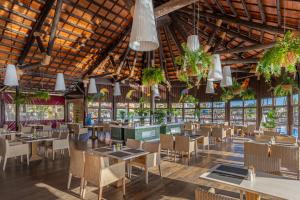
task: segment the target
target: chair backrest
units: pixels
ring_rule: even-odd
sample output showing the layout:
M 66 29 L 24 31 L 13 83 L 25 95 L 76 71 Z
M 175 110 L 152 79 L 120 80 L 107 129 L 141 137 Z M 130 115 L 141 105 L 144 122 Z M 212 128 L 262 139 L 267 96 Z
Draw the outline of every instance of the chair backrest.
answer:
M 77 177 L 83 177 L 84 170 L 85 156 L 85 152 L 81 150 L 78 150 L 71 146 L 70 151 L 70 161 L 69 172 L 73 175 Z
M 202 190 L 202 189 L 199 188 L 195 190 L 195 200 L 237 200 L 236 198 L 228 197 L 223 195 L 217 194 Z
M 214 137 L 218 138 L 222 138 L 226 137 L 226 131 L 225 133 L 224 128 L 220 127 L 213 127 L 212 129 L 211 136 Z
M 103 126 L 103 132 L 110 132 L 111 130 L 110 124 L 106 123 L 104 123 Z
M 280 133 L 272 131 L 263 131 L 264 136 L 265 135 L 274 136 L 279 136 L 280 134 Z
M 199 133 L 204 136 L 210 136 L 211 134 L 211 127 L 207 126 L 201 126 L 200 129 Z
M 174 150 L 174 139 L 172 135 L 160 134 L 160 137 L 161 149 L 166 150 Z
M 190 142 L 189 136 L 175 136 L 175 151 L 184 152 L 189 152 L 189 140 Z
M 270 142 L 273 136 L 265 135 L 255 135 L 255 141 L 260 142 Z
M 254 125 L 248 125 L 246 128 L 246 132 L 249 134 L 253 134 L 255 129 L 256 129 L 256 126 Z
M 292 170 L 300 170 L 299 167 L 299 147 L 297 146 L 290 146 L 274 144 L 275 145 L 271 145 L 270 151 L 271 149 L 271 157 L 281 159 L 281 163 L 282 167 L 285 167 Z
M 7 131 L 8 129 L 8 125 L 6 123 L 4 126 L 3 124 L 3 129 Z
M 191 122 L 185 122 L 184 127 L 185 130 L 193 130 L 193 123 Z
M 279 136 L 275 136 L 275 142 L 277 143 L 281 143 L 294 144 L 298 141 L 297 140 L 296 138 L 292 136 L 287 136 L 281 135 Z
M 8 141 L 4 138 L 0 137 L 0 156 L 3 156 L 3 158 L 6 153 L 7 149 L 9 146 L 7 145 L 9 145 Z
M 52 129 L 52 125 L 44 125 L 43 127 L 43 131 L 51 131 Z
M 98 155 L 91 154 L 87 152 L 85 154 L 84 171 L 83 176 L 85 180 L 95 185 L 99 186 L 101 177 L 100 178 L 101 169 L 103 169 L 109 166 L 108 159 L 107 157 L 102 157 Z
M 159 164 L 160 162 L 160 158 L 161 144 L 156 142 L 145 142 L 144 141 L 143 146 L 144 151 L 152 153 L 155 153 L 156 159 L 156 163 L 154 158 L 153 166 L 155 166 Z
M 33 133 L 32 127 L 28 127 L 24 126 L 26 127 L 21 127 L 21 132 L 25 134 L 32 133 Z
M 245 142 L 244 145 L 244 154 L 261 155 L 268 156 L 269 148 L 270 147 L 266 144 L 261 144 L 250 142 Z
M 131 139 L 127 139 L 126 144 L 127 147 L 129 148 L 138 149 L 142 148 L 142 141 Z

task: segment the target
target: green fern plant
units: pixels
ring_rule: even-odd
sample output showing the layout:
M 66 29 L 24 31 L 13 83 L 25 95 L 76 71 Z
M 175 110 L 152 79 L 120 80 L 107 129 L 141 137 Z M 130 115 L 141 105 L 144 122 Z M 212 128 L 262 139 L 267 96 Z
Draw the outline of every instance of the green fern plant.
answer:
M 227 102 L 233 99 L 235 96 L 233 93 L 233 90 L 230 88 L 227 89 L 223 88 L 222 89 L 222 93 L 220 97 L 221 101 L 226 102 Z
M 296 90 L 298 91 L 299 89 L 295 80 L 290 77 L 289 77 L 285 74 L 283 77 L 283 78 L 282 82 L 275 87 L 273 92 L 274 96 L 280 97 L 283 96 L 292 95 L 294 90 Z
M 263 127 L 268 128 L 275 128 L 276 126 L 276 113 L 275 109 L 270 110 L 267 114 L 266 118 L 266 122 L 263 122 L 262 125 Z
M 248 88 L 248 89 L 242 91 L 240 95 L 241 99 L 244 100 L 251 100 L 255 99 L 255 93 L 253 89 L 252 88 Z
M 165 81 L 165 77 L 163 71 L 159 68 L 151 67 L 149 67 L 143 70 L 142 84 L 145 86 L 149 87 L 157 84 L 164 83 Z
M 37 91 L 33 94 L 33 98 L 37 99 L 46 100 L 46 101 L 50 99 L 50 95 L 49 92 L 43 91 Z

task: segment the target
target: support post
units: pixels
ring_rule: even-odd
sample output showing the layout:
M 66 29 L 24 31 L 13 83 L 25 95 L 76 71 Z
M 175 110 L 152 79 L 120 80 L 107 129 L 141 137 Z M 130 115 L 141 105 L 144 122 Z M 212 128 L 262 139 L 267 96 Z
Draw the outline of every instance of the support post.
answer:
M 87 98 L 88 94 L 87 91 L 87 87 L 84 87 L 84 98 L 83 105 L 84 103 L 83 107 L 84 105 L 84 111 L 83 124 L 86 125 L 87 125 L 86 122 L 88 111 L 88 103 Z
M 69 112 L 68 103 L 66 99 L 66 95 L 64 98 L 65 98 L 64 109 L 64 122 L 68 122 L 69 120 Z
M 16 127 L 16 131 L 19 131 L 20 129 L 20 106 L 19 104 L 15 104 L 15 119 Z M 16 88 L 16 96 L 19 96 L 20 94 L 20 90 L 18 85 Z
M 150 125 L 153 125 L 154 123 L 154 119 L 155 121 L 154 117 L 155 105 L 155 97 L 154 97 L 152 89 L 150 91 L 151 96 L 150 94 L 151 101 L 150 106 Z
M 287 116 L 288 114 L 287 118 L 288 122 L 287 123 L 287 134 L 290 135 L 292 134 L 293 126 L 293 110 L 292 99 L 292 95 L 289 94 L 287 97 Z
M 230 125 L 230 102 L 231 101 L 225 103 L 225 122 L 228 122 L 228 125 Z
M 256 128 L 258 131 L 261 126 L 261 123 L 260 125 L 262 118 L 262 114 L 261 99 L 261 95 L 262 97 L 261 93 L 262 89 L 261 91 L 262 80 L 259 80 L 258 84 L 257 85 L 257 93 L 256 91 L 257 95 L 256 110 Z
M 3 97 L 3 93 L 0 93 L 0 127 L 3 127 L 5 122 L 5 106 Z
M 168 118 L 167 116 L 167 122 L 171 122 L 172 121 L 171 112 L 171 104 L 170 97 L 170 93 L 169 89 L 166 90 L 167 104 L 167 114 Z
M 112 111 L 113 121 L 116 121 L 117 117 L 117 108 L 116 104 L 117 100 L 116 98 L 118 97 L 114 96 L 113 95 L 112 104 Z

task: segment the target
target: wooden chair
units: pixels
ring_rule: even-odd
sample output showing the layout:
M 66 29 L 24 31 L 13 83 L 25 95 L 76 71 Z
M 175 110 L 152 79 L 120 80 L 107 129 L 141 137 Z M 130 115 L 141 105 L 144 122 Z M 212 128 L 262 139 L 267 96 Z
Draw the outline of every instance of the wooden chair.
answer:
M 198 140 L 197 141 L 198 144 L 202 145 L 203 150 L 205 150 L 205 147 L 207 147 L 209 151 L 210 140 L 209 136 L 204 136 L 204 137 Z
M 220 139 L 222 141 L 226 138 L 226 134 L 227 135 L 225 130 L 223 129 L 225 128 L 219 127 L 213 127 L 212 129 L 211 136 L 216 139 Z
M 265 135 L 272 136 L 280 136 L 280 133 L 272 131 L 263 131 L 264 136 Z
M 171 154 L 174 150 L 174 137 L 172 135 L 160 134 L 160 138 L 161 148 L 162 150 L 166 150 L 167 152 L 168 157 L 169 155 L 170 150 L 171 152 Z
M 81 150 L 76 150 L 75 147 L 71 147 L 70 150 L 70 157 L 69 174 L 67 187 L 68 191 L 70 188 L 72 177 L 80 178 L 81 179 L 80 190 L 80 196 L 82 196 L 83 180 L 84 170 L 85 156 L 85 152 Z
M 261 171 L 269 173 L 278 174 L 280 174 L 281 159 L 269 157 L 269 146 L 266 144 L 262 144 L 249 142 L 245 142 L 244 145 L 244 164 L 246 167 L 250 167 L 250 166 L 254 167 L 256 171 Z
M 47 150 L 46 154 L 48 158 L 48 152 L 51 151 L 52 151 L 52 158 L 54 161 L 55 157 L 55 151 L 60 150 L 60 153 L 63 154 L 64 154 L 64 150 L 68 149 L 69 157 L 70 155 L 69 138 L 69 134 L 67 133 L 68 134 L 61 135 L 60 139 L 53 140 L 52 145 L 53 146 L 48 147 Z
M 75 125 L 73 128 L 75 136 L 76 134 L 78 141 L 80 137 L 80 135 L 88 133 L 88 128 L 81 128 L 81 125 L 79 124 L 75 124 Z
M 132 166 L 135 166 L 143 168 L 145 171 L 145 181 L 147 185 L 148 183 L 148 171 L 150 168 L 157 167 L 159 168 L 160 176 L 162 176 L 161 168 L 160 163 L 160 155 L 161 147 L 160 143 L 146 142 L 144 143 L 143 144 L 143 149 L 147 152 L 151 152 L 145 156 L 134 159 L 134 160 L 129 162 L 128 167 L 129 165 L 129 171 L 128 169 L 130 179 L 131 177 L 131 171 Z
M 101 200 L 102 196 L 103 187 L 113 183 L 117 181 L 122 180 L 123 186 L 123 195 L 125 195 L 125 162 L 120 162 L 112 165 L 106 166 L 103 160 L 103 157 L 86 153 L 85 156 L 84 172 L 83 174 L 84 182 L 82 192 L 82 198 L 84 199 L 87 183 L 90 183 L 94 185 L 99 187 L 99 192 L 98 199 Z
M 30 155 L 29 145 L 27 144 L 10 144 L 9 141 L 3 138 L 0 138 L 0 162 L 1 162 L 3 158 L 3 171 L 5 171 L 7 160 L 9 158 L 14 158 L 18 156 L 21 156 L 21 161 L 23 161 L 23 156 L 26 155 L 27 157 L 27 164 L 29 167 L 29 153 Z
M 21 128 L 21 132 L 24 134 L 32 134 L 33 132 L 33 131 L 32 127 L 28 127 L 24 126 L 22 127 Z
M 175 154 L 174 158 L 176 162 L 176 152 L 180 153 L 181 155 L 186 154 L 187 154 L 188 158 L 188 165 L 190 162 L 190 157 L 191 153 L 196 151 L 195 146 L 195 141 L 190 141 L 190 140 L 189 136 L 175 136 Z M 195 155 L 196 157 L 196 154 Z
M 215 194 L 215 193 L 203 190 L 204 189 L 197 188 L 195 191 L 195 200 L 238 200 L 238 199 L 231 197 L 226 196 L 219 194 Z
M 281 160 L 281 166 L 287 168 L 288 170 L 295 171 L 297 174 L 297 178 L 300 179 L 299 173 L 300 167 L 299 160 L 300 162 L 299 155 L 299 147 L 297 146 L 288 146 L 284 145 L 272 144 L 270 150 L 271 154 L 270 154 L 272 158 Z
M 262 142 L 266 143 L 270 142 L 273 136 L 265 135 L 255 135 L 255 141 L 258 142 Z
M 126 144 L 127 147 L 130 148 L 134 149 L 138 149 L 142 148 L 142 141 L 131 139 L 127 139 Z
M 249 125 L 244 129 L 244 133 L 247 135 L 255 135 L 254 132 L 255 129 L 256 131 L 256 125 Z
M 292 136 L 287 136 L 281 135 L 279 136 L 275 136 L 275 142 L 278 143 L 294 144 L 298 143 L 297 142 L 297 139 L 296 138 Z
M 211 127 L 207 126 L 201 126 L 199 132 L 198 133 L 203 136 L 211 136 Z
M 193 123 L 191 122 L 185 122 L 184 127 L 184 131 L 191 132 L 193 131 Z

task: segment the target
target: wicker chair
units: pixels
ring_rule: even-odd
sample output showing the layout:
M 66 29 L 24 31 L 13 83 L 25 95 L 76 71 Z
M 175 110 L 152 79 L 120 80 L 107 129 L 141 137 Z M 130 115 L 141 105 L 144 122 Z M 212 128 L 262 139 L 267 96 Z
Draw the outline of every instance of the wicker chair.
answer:
M 108 166 L 104 165 L 103 157 L 86 153 L 85 156 L 84 172 L 83 174 L 84 182 L 82 192 L 82 198 L 84 199 L 86 188 L 88 182 L 99 187 L 99 194 L 98 199 L 101 200 L 102 196 L 103 187 L 113 183 L 117 181 L 122 180 L 123 184 L 123 195 L 125 195 L 125 162 L 121 162 Z
M 32 127 L 28 127 L 24 126 L 26 127 L 22 126 L 21 128 L 21 132 L 24 134 L 32 134 L 33 132 Z
M 294 144 L 297 143 L 297 139 L 296 138 L 292 136 L 287 136 L 281 135 L 279 136 L 275 136 L 275 142 L 278 143 Z
M 88 128 L 81 128 L 81 125 L 79 124 L 74 124 L 76 125 L 71 128 L 74 132 L 74 133 L 77 137 L 78 141 L 80 137 L 80 135 L 88 133 Z
M 269 146 L 266 144 L 261 144 L 249 142 L 245 142 L 244 145 L 244 165 L 248 167 L 253 166 L 257 171 L 261 171 L 269 173 L 278 174 L 280 174 L 281 159 L 269 157 Z
M 80 196 L 82 195 L 83 179 L 84 168 L 85 158 L 85 152 L 81 150 L 77 150 L 73 147 L 71 147 L 70 150 L 70 157 L 69 174 L 67 187 L 68 191 L 70 189 L 71 181 L 72 177 L 80 178 L 81 179 L 80 190 Z
M 199 135 L 200 134 L 204 136 L 211 136 L 211 127 L 207 126 L 201 126 L 199 131 Z
M 62 135 L 61 134 L 60 139 L 53 140 L 52 145 L 47 148 L 47 152 L 46 153 L 48 158 L 48 152 L 51 151 L 52 151 L 52 158 L 54 161 L 55 157 L 55 151 L 60 150 L 60 153 L 63 154 L 65 149 L 67 149 L 70 157 L 69 137 L 69 133 Z
M 175 136 L 175 154 L 174 158 L 176 162 L 176 152 L 180 153 L 181 155 L 186 154 L 187 154 L 188 158 L 188 165 L 190 162 L 190 157 L 191 153 L 196 151 L 195 146 L 195 141 L 190 141 L 190 138 L 187 136 Z M 196 154 L 195 155 L 196 157 Z
M 159 168 L 160 176 L 162 176 L 162 174 L 160 164 L 160 153 L 161 147 L 160 143 L 145 142 L 144 144 L 143 142 L 143 148 L 146 152 L 150 152 L 150 154 L 148 154 L 145 156 L 135 159 L 128 164 L 129 170 L 128 169 L 130 179 L 131 177 L 131 170 L 132 166 L 140 167 L 145 169 L 145 181 L 147 185 L 148 183 L 148 171 L 150 168 L 157 167 Z
M 226 134 L 227 135 L 225 130 L 223 129 L 225 128 L 219 127 L 213 127 L 212 129 L 211 136 L 216 139 L 220 139 L 222 141 L 226 138 Z
M 3 167 L 3 171 L 5 171 L 5 169 L 8 157 L 9 158 L 14 158 L 18 156 L 21 156 L 21 161 L 23 161 L 23 155 L 26 155 L 27 157 L 27 164 L 29 167 L 29 153 L 30 155 L 29 145 L 27 144 L 10 144 L 7 139 L 1 138 L 0 139 L 0 162 L 1 162 L 3 158 L 3 162 L 4 160 Z
M 169 153 L 171 150 L 171 154 L 174 150 L 174 137 L 172 135 L 160 134 L 160 138 L 161 148 L 163 150 L 167 150 L 167 154 L 169 157 Z
M 199 188 L 195 190 L 195 200 L 238 200 L 238 199 L 222 195 L 213 193 L 208 191 L 205 191 Z
M 258 142 L 262 142 L 266 143 L 270 142 L 273 136 L 265 135 L 255 135 L 255 141 Z
M 142 148 L 142 141 L 131 139 L 127 139 L 126 144 L 127 147 L 130 148 L 134 149 L 138 149 Z
M 280 159 L 281 161 L 281 166 L 286 168 L 289 170 L 294 171 L 297 173 L 297 177 L 298 179 L 300 178 L 299 173 L 300 167 L 299 160 L 300 162 L 299 155 L 299 147 L 297 146 L 290 146 L 274 144 L 275 145 L 271 145 L 270 151 L 271 149 L 271 157 L 275 159 Z
M 193 123 L 191 122 L 186 122 L 184 125 L 184 131 L 191 132 L 193 131 Z
M 264 136 L 265 135 L 272 136 L 279 136 L 280 134 L 280 133 L 272 131 L 263 131 Z
M 255 129 L 256 131 L 256 125 L 249 125 L 244 129 L 244 133 L 247 135 L 255 135 L 254 132 Z

